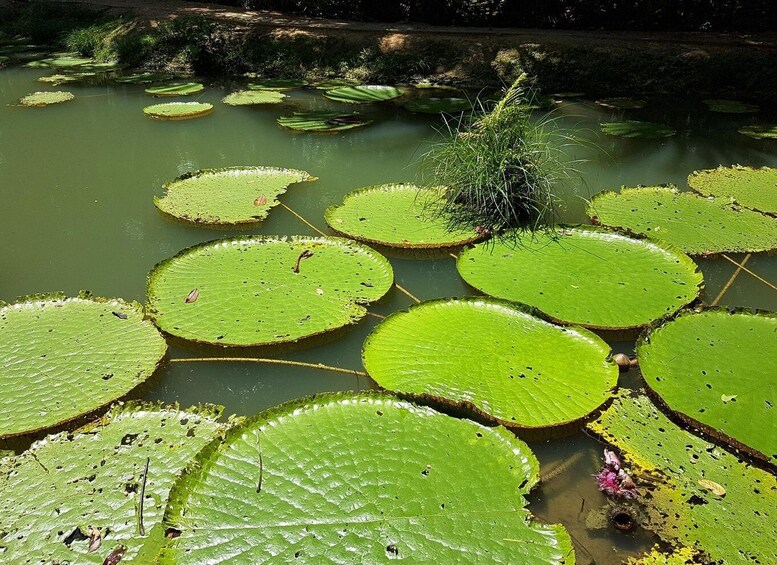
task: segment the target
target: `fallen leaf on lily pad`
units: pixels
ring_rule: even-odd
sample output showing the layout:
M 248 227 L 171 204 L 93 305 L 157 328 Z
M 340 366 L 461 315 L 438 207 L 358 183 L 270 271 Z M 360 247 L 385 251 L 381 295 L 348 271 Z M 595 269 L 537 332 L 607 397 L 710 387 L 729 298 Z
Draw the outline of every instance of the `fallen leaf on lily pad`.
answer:
M 727 395 L 723 394 L 722 396 L 721 394 L 721 399 L 724 404 L 732 401 L 736 401 L 737 395 Z
M 701 487 L 709 491 L 718 496 L 725 496 L 726 492 L 725 488 L 719 484 L 710 480 L 705 479 L 701 479 L 697 481 Z

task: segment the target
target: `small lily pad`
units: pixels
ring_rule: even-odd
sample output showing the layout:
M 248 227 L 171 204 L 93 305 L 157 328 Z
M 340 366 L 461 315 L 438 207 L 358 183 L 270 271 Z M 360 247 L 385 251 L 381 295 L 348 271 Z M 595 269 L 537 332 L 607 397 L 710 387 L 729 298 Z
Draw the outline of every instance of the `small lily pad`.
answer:
M 738 129 L 738 132 L 749 137 L 756 139 L 777 139 L 777 125 L 750 125 Z
M 265 104 L 276 104 L 281 102 L 287 97 L 280 92 L 267 90 L 246 90 L 232 93 L 223 98 L 222 103 L 233 106 Z
M 644 100 L 625 97 L 615 97 L 613 98 L 608 98 L 596 100 L 596 104 L 611 109 L 641 109 L 647 106 L 647 102 Z
M 362 83 L 357 80 L 352 79 L 338 78 L 333 79 L 329 79 L 318 82 L 313 84 L 314 88 L 326 90 L 347 86 L 358 86 Z
M 430 97 L 426 98 L 417 98 L 406 103 L 404 107 L 409 110 L 416 113 L 425 113 L 429 114 L 446 113 L 452 114 L 464 112 L 472 109 L 472 102 L 464 98 L 458 98 L 454 97 L 448 98 L 439 98 Z
M 512 428 L 542 428 L 566 425 L 586 417 L 609 398 L 617 382 L 618 368 L 608 357 L 611 350 L 606 343 L 589 331 L 579 328 L 563 328 L 540 319 L 509 303 L 487 298 L 467 298 L 426 302 L 390 316 L 379 324 L 365 342 L 362 356 L 364 365 L 371 377 L 382 387 L 406 395 L 422 398 L 432 398 L 445 403 L 467 407 L 473 406 L 477 412 Z
M 442 193 L 436 189 L 421 189 L 417 186 L 405 184 L 388 184 L 360 189 L 348 194 L 341 205 L 329 207 L 325 213 L 326 222 L 335 231 L 354 239 L 398 248 L 432 248 L 453 247 L 482 239 L 474 230 L 463 230 L 449 231 L 440 209 Z
M 270 210 L 279 203 L 277 197 L 286 192 L 286 188 L 292 184 L 316 179 L 303 171 L 265 167 L 231 167 L 218 169 L 206 169 L 184 175 L 164 185 L 165 195 L 160 198 L 154 197 L 154 204 L 163 212 L 181 220 L 200 224 L 219 225 L 257 223 L 266 218 Z
M 389 261 L 370 248 L 346 239 L 297 237 L 285 238 L 261 237 L 244 237 L 216 241 L 192 247 L 157 265 L 149 275 L 147 292 L 149 315 L 163 331 L 188 340 L 227 346 L 253 346 L 292 342 L 355 323 L 366 314 L 365 304 L 380 299 L 393 285 L 393 272 Z M 189 301 L 193 289 L 197 289 L 197 300 Z
M 777 215 L 777 169 L 765 167 L 757 169 L 739 166 L 734 166 L 727 168 L 721 167 L 714 169 L 695 171 L 688 177 L 688 184 L 695 191 L 705 196 L 723 197 L 730 198 L 740 205 L 768 214 Z
M 164 82 L 174 79 L 173 75 L 168 73 L 150 72 L 140 72 L 113 78 L 114 81 L 119 83 L 134 84 L 148 84 L 158 82 Z
M 20 106 L 31 107 L 40 107 L 49 105 L 62 103 L 73 100 L 75 97 L 72 93 L 65 91 L 55 91 L 51 92 L 37 92 L 27 95 L 20 99 L 19 104 Z
M 749 113 L 755 113 L 759 111 L 759 107 L 756 105 L 747 104 L 742 102 L 722 99 L 708 99 L 703 101 L 711 112 L 722 113 L 742 114 Z
M 605 134 L 618 137 L 648 139 L 658 139 L 670 137 L 676 135 L 676 130 L 666 125 L 650 122 L 631 120 L 626 121 L 610 122 L 600 124 L 601 131 Z
M 299 79 L 261 79 L 252 82 L 247 85 L 250 90 L 260 90 L 283 91 L 305 87 L 309 84 L 307 81 Z
M 91 412 L 119 398 L 150 377 L 166 352 L 165 341 L 152 325 L 143 319 L 143 310 L 139 304 L 120 300 L 91 298 L 85 295 L 75 298 L 53 294 L 32 297 L 0 308 L 0 394 L 0 438 L 28 433 L 52 427 Z
M 193 82 L 188 82 L 184 83 L 180 82 L 148 87 L 145 89 L 145 93 L 160 97 L 169 96 L 182 96 L 195 94 L 204 91 L 204 84 Z
M 277 123 L 282 126 L 293 130 L 309 132 L 328 133 L 334 133 L 349 130 L 367 125 L 371 123 L 371 121 L 357 114 L 344 114 L 335 112 L 317 111 L 312 111 L 308 112 L 295 112 L 291 115 L 287 116 L 282 116 L 277 119 Z
M 396 87 L 375 85 L 362 85 L 350 87 L 340 87 L 325 91 L 324 96 L 335 101 L 349 103 L 372 103 L 388 101 L 400 97 L 401 93 Z
M 205 116 L 213 111 L 213 105 L 209 103 L 191 102 L 173 102 L 169 103 L 156 104 L 145 107 L 143 110 L 147 116 L 158 119 L 173 120 L 182 120 Z

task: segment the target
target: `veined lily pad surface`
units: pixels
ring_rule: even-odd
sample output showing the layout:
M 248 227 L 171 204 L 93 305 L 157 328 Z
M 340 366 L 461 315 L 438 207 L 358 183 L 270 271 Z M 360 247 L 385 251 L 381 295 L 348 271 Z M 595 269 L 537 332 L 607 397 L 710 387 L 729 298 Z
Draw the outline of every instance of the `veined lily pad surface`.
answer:
M 384 388 L 403 394 L 471 407 L 503 424 L 516 428 L 554 427 L 582 419 L 602 405 L 610 396 L 617 382 L 618 368 L 609 358 L 610 347 L 594 334 L 581 328 L 563 328 L 540 319 L 507 302 L 486 298 L 469 298 L 426 302 L 389 317 L 380 324 L 366 340 L 362 355 L 365 368 L 375 381 Z
M 76 72 L 72 73 L 61 74 L 59 73 L 47 76 L 39 77 L 38 81 L 58 86 L 63 84 L 78 83 L 97 76 L 97 73 L 91 72 Z
M 54 294 L 31 297 L 0 308 L 0 437 L 14 436 L 52 427 L 93 411 L 119 398 L 150 377 L 166 351 L 166 344 L 159 332 L 148 322 L 143 320 L 143 311 L 139 304 L 115 299 L 99 299 L 86 297 L 66 298 L 62 295 Z
M 472 104 L 468 99 L 455 97 L 445 98 L 438 98 L 430 97 L 428 98 L 419 98 L 409 101 L 404 107 L 409 110 L 416 113 L 438 114 L 439 113 L 461 113 L 472 109 Z
M 720 199 L 705 198 L 693 193 L 679 192 L 671 187 L 623 188 L 620 193 L 608 192 L 597 195 L 588 206 L 587 213 L 600 224 L 618 228 L 666 242 L 689 254 L 696 255 L 727 252 L 754 252 L 767 251 L 777 248 L 777 223 L 775 219 L 750 210 L 739 209 Z
M 338 78 L 329 79 L 314 83 L 314 87 L 318 89 L 328 90 L 340 87 L 354 86 L 358 86 L 362 83 L 359 81 L 354 79 Z
M 755 113 L 759 111 L 759 106 L 748 104 L 742 102 L 722 99 L 708 99 L 703 101 L 710 111 L 718 113 L 730 113 L 734 114 Z
M 765 167 L 756 169 L 747 167 L 735 166 L 727 168 L 721 167 L 715 169 L 696 171 L 689 176 L 688 183 L 691 188 L 705 196 L 724 197 L 730 198 L 743 206 L 773 215 L 777 214 L 777 169 Z
M 95 63 L 94 59 L 86 57 L 82 57 L 75 55 L 61 55 L 59 56 L 49 57 L 29 62 L 26 66 L 33 68 L 68 68 L 79 67 Z
M 676 130 L 666 125 L 650 122 L 631 120 L 626 121 L 610 122 L 600 124 L 601 131 L 608 135 L 619 137 L 647 139 L 658 139 L 670 137 L 676 135 Z
M 54 91 L 52 92 L 37 92 L 27 95 L 20 99 L 19 103 L 21 106 L 32 107 L 38 107 L 61 103 L 73 100 L 75 97 L 72 93 L 64 91 Z
M 325 91 L 324 96 L 334 101 L 349 103 L 371 103 L 387 101 L 400 97 L 402 93 L 395 87 L 391 86 L 369 85 L 352 86 L 340 87 Z
M 156 96 L 181 96 L 195 94 L 204 91 L 204 84 L 193 82 L 189 82 L 183 83 L 181 82 L 149 87 L 145 89 L 146 93 Z
M 777 315 L 753 314 L 745 312 L 731 313 L 724 310 L 711 310 L 698 313 L 681 315 L 651 331 L 638 346 L 638 356 L 646 385 L 679 417 L 755 455 L 772 463 L 777 463 L 777 340 Z
M 610 109 L 643 109 L 648 104 L 645 100 L 623 97 L 616 97 L 614 98 L 610 98 L 600 99 L 596 101 L 596 104 Z
M 35 443 L 28 451 L 0 462 L 0 530 L 5 534 L 0 542 L 3 562 L 16 564 L 61 563 L 101 563 L 119 545 L 127 546 L 122 561 L 149 562 L 165 538 L 161 523 L 168 495 L 178 475 L 197 453 L 226 427 L 216 422 L 219 412 L 211 408 L 188 411 L 133 403 L 116 407 L 98 422 L 73 433 L 64 432 Z M 100 530 L 101 543 L 95 551 L 89 552 L 91 528 Z M 139 531 L 139 507 L 143 490 L 142 532 Z
M 344 114 L 335 112 L 319 111 L 311 111 L 309 112 L 295 112 L 291 115 L 287 116 L 282 116 L 277 119 L 277 123 L 282 126 L 293 130 L 309 132 L 328 133 L 334 133 L 348 130 L 368 125 L 371 121 L 357 114 Z
M 195 118 L 207 115 L 213 111 L 213 105 L 209 103 L 193 102 L 172 102 L 147 106 L 143 110 L 146 115 L 153 118 L 172 120 L 179 120 Z
M 652 243 L 597 229 L 560 229 L 555 233 L 542 232 L 522 238 L 518 241 L 484 242 L 462 252 L 457 262 L 459 272 L 467 283 L 487 294 L 536 307 L 556 320 L 601 329 L 620 329 L 641 327 L 676 311 L 695 299 L 700 291 L 702 276 L 691 259 L 680 252 Z
M 165 213 L 185 221 L 204 224 L 233 224 L 256 223 L 264 219 L 272 208 L 278 204 L 277 197 L 286 192 L 288 185 L 316 179 L 303 171 L 269 167 L 233 167 L 218 169 L 207 169 L 184 175 L 165 185 L 166 194 L 160 198 L 154 197 L 155 206 Z
M 175 77 L 170 73 L 149 72 L 139 72 L 141 73 L 136 73 L 114 78 L 115 82 L 130 84 L 146 84 L 171 80 Z
M 739 129 L 738 132 L 749 137 L 756 139 L 777 139 L 777 125 L 753 125 L 749 126 L 745 126 Z
M 164 523 L 182 532 L 160 554 L 159 565 L 239 562 L 244 563 L 381 563 L 400 558 L 412 563 L 497 563 L 574 564 L 574 555 L 569 536 L 562 526 L 533 524 L 525 507 L 527 494 L 538 481 L 538 462 L 526 445 L 502 428 L 488 428 L 381 394 L 328 394 L 279 406 L 228 432 L 224 443 L 206 448 L 197 458 L 198 464 L 174 486 Z
M 408 184 L 389 184 L 360 189 L 347 195 L 341 205 L 329 207 L 325 213 L 327 224 L 337 232 L 358 240 L 394 247 L 407 248 L 437 248 L 458 246 L 481 238 L 474 230 L 463 230 L 449 231 L 446 226 L 446 218 L 440 214 L 442 191 L 435 189 L 424 189 Z
M 232 93 L 223 98 L 222 102 L 225 104 L 235 106 L 264 104 L 276 104 L 282 102 L 286 96 L 281 93 L 276 91 L 260 90 L 247 90 Z
M 615 400 L 598 420 L 589 424 L 589 429 L 617 448 L 624 456 L 641 493 L 651 493 L 643 508 L 647 515 L 647 526 L 667 541 L 673 541 L 706 553 L 711 561 L 729 564 L 746 563 L 777 563 L 777 547 L 774 543 L 774 532 L 777 528 L 777 478 L 770 473 L 740 461 L 733 455 L 678 427 L 665 416 L 644 396 L 632 397 L 624 394 Z M 707 487 L 713 484 L 719 486 L 724 495 L 716 494 Z
M 393 273 L 390 263 L 375 251 L 358 243 L 338 238 L 293 237 L 289 238 L 246 237 L 222 240 L 195 246 L 157 265 L 148 277 L 148 310 L 159 327 L 170 334 L 189 340 L 222 345 L 245 346 L 290 342 L 336 329 L 355 322 L 366 314 L 364 305 L 382 297 L 393 284 Z
M 285 91 L 307 86 L 308 82 L 301 79 L 259 79 L 248 84 L 248 89 L 253 90 Z

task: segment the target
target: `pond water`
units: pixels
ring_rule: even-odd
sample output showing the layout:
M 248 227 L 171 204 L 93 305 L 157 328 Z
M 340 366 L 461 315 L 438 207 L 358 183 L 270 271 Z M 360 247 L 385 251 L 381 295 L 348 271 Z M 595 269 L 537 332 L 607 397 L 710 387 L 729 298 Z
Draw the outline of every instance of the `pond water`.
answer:
M 312 235 L 314 230 L 286 209 L 277 206 L 261 227 L 238 231 L 204 229 L 177 223 L 157 213 L 151 198 L 162 193 L 161 185 L 185 172 L 203 168 L 243 165 L 279 166 L 303 169 L 320 178 L 317 182 L 292 186 L 280 201 L 320 230 L 328 233 L 322 212 L 356 187 L 417 179 L 420 155 L 437 136 L 441 118 L 412 114 L 392 104 L 361 109 L 376 120 L 373 125 L 339 135 L 296 134 L 277 125 L 275 119 L 292 105 L 302 108 L 343 108 L 314 90 L 289 92 L 289 104 L 276 107 L 227 107 L 219 101 L 239 84 L 214 84 L 195 99 L 213 103 L 216 111 L 205 118 L 167 123 L 146 118 L 141 109 L 154 101 L 137 85 L 98 84 L 58 88 L 76 93 L 76 101 L 40 109 L 24 109 L 12 105 L 21 97 L 35 90 L 54 90 L 34 80 L 47 71 L 13 68 L 0 71 L 0 192 L 3 214 L 0 230 L 0 299 L 8 301 L 35 292 L 91 290 L 94 294 L 144 301 L 147 272 L 158 262 L 196 243 L 243 233 Z M 753 117 L 709 113 L 698 100 L 652 99 L 648 108 L 627 113 L 605 110 L 590 102 L 563 102 L 554 111 L 562 126 L 600 147 L 578 149 L 580 176 L 565 187 L 564 222 L 585 222 L 584 202 L 598 192 L 626 185 L 672 183 L 685 188 L 687 174 L 696 169 L 735 164 L 777 167 L 777 143 L 752 140 L 737 133 L 737 126 L 755 121 Z M 208 402 L 225 405 L 227 413 L 252 414 L 285 401 L 318 392 L 375 388 L 367 378 L 310 369 L 238 362 L 166 364 L 149 383 L 131 396 L 187 405 Z M 624 535 L 613 531 L 586 528 L 586 515 L 606 503 L 590 476 L 600 467 L 601 445 L 580 433 L 575 436 L 531 444 L 541 462 L 545 482 L 531 497 L 530 509 L 539 520 L 564 523 L 576 542 L 578 563 L 615 563 L 652 545 L 654 538 L 646 532 Z M 397 282 L 420 300 L 474 294 L 458 276 L 453 259 L 391 257 Z M 360 344 L 381 319 L 370 315 L 335 340 L 299 351 L 262 352 L 262 355 L 361 370 Z M 620 140 L 599 134 L 599 122 L 624 116 L 673 124 L 679 135 L 662 141 Z M 748 273 L 742 271 L 720 301 L 722 305 L 777 310 L 777 293 Z M 698 260 L 705 279 L 704 301 L 712 302 L 737 268 L 723 257 Z M 746 267 L 767 281 L 777 282 L 777 256 L 754 255 Z M 412 298 L 395 289 L 369 311 L 383 315 L 412 306 Z M 170 358 L 246 355 L 242 352 L 204 350 L 176 343 L 170 348 Z M 633 370 L 621 377 L 621 386 L 640 386 Z M 611 342 L 615 351 L 631 352 L 634 342 Z

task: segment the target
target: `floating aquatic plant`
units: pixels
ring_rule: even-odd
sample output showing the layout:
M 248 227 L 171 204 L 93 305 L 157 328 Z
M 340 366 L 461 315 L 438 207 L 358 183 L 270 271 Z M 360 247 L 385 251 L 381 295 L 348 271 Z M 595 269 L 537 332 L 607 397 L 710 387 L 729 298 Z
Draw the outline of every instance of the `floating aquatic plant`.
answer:
M 338 87 L 324 92 L 324 96 L 329 99 L 340 102 L 351 103 L 371 103 L 382 102 L 394 99 L 400 97 L 402 93 L 395 87 L 391 86 L 369 85 L 361 85 L 357 86 L 348 86 Z
M 777 216 L 777 169 L 768 167 L 756 168 L 744 167 L 737 166 L 695 171 L 688 177 L 688 183 L 691 188 L 704 196 L 723 197 L 731 198 L 737 203 L 748 208 Z
M 262 79 L 258 80 L 254 80 L 246 86 L 251 90 L 286 91 L 307 86 L 309 82 L 299 79 Z
M 334 112 L 322 111 L 311 111 L 307 112 L 296 112 L 287 116 L 282 116 L 277 119 L 277 123 L 286 128 L 299 131 L 325 133 L 336 133 L 362 127 L 371 123 L 371 120 L 365 118 L 357 114 L 346 114 Z
M 134 73 L 113 78 L 114 82 L 129 84 L 144 84 L 169 81 L 173 79 L 174 75 L 168 73 L 152 72 L 142 72 L 138 73 Z
M 777 125 L 752 125 L 739 128 L 738 132 L 749 137 L 756 139 L 777 139 Z
M 65 91 L 55 91 L 51 92 L 37 92 L 27 95 L 20 99 L 19 104 L 20 106 L 31 107 L 40 107 L 54 104 L 58 104 L 73 100 L 75 97 L 72 93 Z
M 416 113 L 436 114 L 443 113 L 454 114 L 472 110 L 472 102 L 464 98 L 458 98 L 454 97 L 444 98 L 428 97 L 426 98 L 417 98 L 410 101 L 404 105 L 406 109 Z
M 673 136 L 677 133 L 675 129 L 663 124 L 632 120 L 627 121 L 609 122 L 600 124 L 600 128 L 602 132 L 608 135 L 619 137 L 646 139 L 650 140 L 666 138 Z
M 596 100 L 596 104 L 611 109 L 643 109 L 648 103 L 644 100 L 625 97 L 615 97 L 613 98 L 607 98 Z
M 745 113 L 755 113 L 759 111 L 759 107 L 756 105 L 747 104 L 742 102 L 722 99 L 708 99 L 703 101 L 711 112 L 722 113 L 744 114 Z
M 231 93 L 222 99 L 223 104 L 235 106 L 263 104 L 276 104 L 281 102 L 287 97 L 280 92 L 267 90 L 245 90 Z
M 158 119 L 175 120 L 182 120 L 205 116 L 213 111 L 213 105 L 209 103 L 193 102 L 172 102 L 168 103 L 156 104 L 145 107 L 143 110 L 147 116 Z
M 204 91 L 204 84 L 193 82 L 176 82 L 178 83 L 165 84 L 146 88 L 145 93 L 160 97 L 169 96 L 182 96 L 194 94 Z

